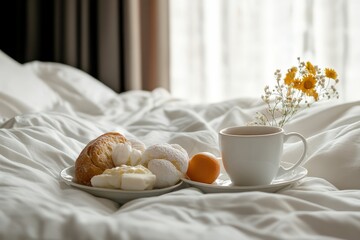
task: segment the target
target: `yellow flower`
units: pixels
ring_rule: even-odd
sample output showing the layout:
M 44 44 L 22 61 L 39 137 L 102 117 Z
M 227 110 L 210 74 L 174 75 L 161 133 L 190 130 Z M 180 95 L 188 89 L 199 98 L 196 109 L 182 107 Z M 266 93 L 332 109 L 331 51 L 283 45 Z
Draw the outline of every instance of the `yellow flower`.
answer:
M 337 72 L 333 69 L 329 68 L 325 68 L 325 76 L 332 79 L 336 80 L 337 78 Z
M 296 73 L 297 71 L 297 67 L 292 67 L 289 71 Z
M 303 77 L 302 84 L 302 88 L 304 92 L 310 89 L 311 89 L 315 88 L 316 84 L 316 78 L 312 75 L 307 75 Z
M 312 63 L 308 61 L 306 64 L 306 68 L 309 73 L 315 75 L 316 75 L 316 71 L 315 67 L 311 64 Z
M 304 93 L 308 96 L 312 96 L 315 100 L 316 101 L 320 100 L 319 99 L 317 91 L 314 89 L 310 89 Z
M 319 98 L 318 95 L 318 94 L 315 88 L 317 83 L 316 78 L 312 75 L 305 75 L 302 80 L 300 80 L 294 81 L 294 88 L 295 88 L 303 92 L 305 95 L 313 97 L 317 102 Z
M 293 82 L 293 88 L 300 90 L 302 90 L 302 81 L 299 79 L 295 79 Z
M 289 84 L 293 83 L 294 80 L 296 75 L 297 69 L 296 67 L 292 67 L 292 68 L 288 70 L 288 72 L 285 77 L 284 80 L 284 81 L 286 85 L 291 85 Z

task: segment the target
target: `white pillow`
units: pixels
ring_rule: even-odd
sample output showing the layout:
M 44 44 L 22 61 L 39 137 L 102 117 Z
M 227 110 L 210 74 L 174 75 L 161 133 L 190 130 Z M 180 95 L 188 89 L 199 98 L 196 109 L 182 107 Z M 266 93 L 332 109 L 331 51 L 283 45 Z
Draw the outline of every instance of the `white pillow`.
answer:
M 24 67 L 29 69 L 52 88 L 53 91 L 57 93 L 62 100 L 68 104 L 74 111 L 79 112 L 96 115 L 102 114 L 109 109 L 113 107 L 120 108 L 121 102 L 117 97 L 118 94 L 101 82 L 82 70 L 76 68 L 65 64 L 52 62 L 44 62 L 34 61 L 24 64 Z
M 27 113 L 51 110 L 59 100 L 58 95 L 37 76 L 22 65 L 11 58 L 0 50 L 0 117 L 5 118 L 10 118 L 20 114 Z

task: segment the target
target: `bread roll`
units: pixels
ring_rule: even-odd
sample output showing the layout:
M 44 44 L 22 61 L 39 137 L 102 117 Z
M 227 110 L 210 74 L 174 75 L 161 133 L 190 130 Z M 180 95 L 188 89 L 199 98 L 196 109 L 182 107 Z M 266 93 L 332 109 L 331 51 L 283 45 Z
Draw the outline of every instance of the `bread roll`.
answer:
M 189 159 L 187 151 L 178 144 L 172 144 L 164 143 L 162 144 L 156 144 L 149 147 L 145 150 L 142 156 L 142 160 L 141 164 L 147 167 L 152 173 L 156 175 L 155 188 L 161 188 L 171 186 L 175 184 L 179 181 L 181 177 L 184 177 L 188 167 L 188 161 Z
M 124 136 L 117 132 L 108 132 L 89 142 L 81 152 L 75 162 L 75 181 L 80 184 L 87 185 L 91 186 L 91 178 L 96 175 L 103 174 L 104 170 L 114 168 L 115 166 L 112 159 L 112 149 L 116 144 L 123 143 L 127 141 Z

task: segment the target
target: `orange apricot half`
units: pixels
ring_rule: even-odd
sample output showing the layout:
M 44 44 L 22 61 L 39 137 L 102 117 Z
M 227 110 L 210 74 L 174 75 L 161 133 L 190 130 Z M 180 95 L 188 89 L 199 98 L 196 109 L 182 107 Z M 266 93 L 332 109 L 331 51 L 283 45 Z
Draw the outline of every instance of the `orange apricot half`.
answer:
M 205 183 L 211 184 L 212 183 L 216 180 L 220 173 L 220 164 L 216 157 L 212 154 L 208 152 L 202 152 L 195 154 L 189 161 L 187 175 L 190 180 Z

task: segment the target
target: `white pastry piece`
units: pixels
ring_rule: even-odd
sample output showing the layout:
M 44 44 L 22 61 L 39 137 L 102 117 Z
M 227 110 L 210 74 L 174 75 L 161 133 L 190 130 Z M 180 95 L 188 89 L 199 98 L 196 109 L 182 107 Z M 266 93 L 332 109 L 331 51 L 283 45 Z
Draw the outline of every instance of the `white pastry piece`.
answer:
M 146 147 L 144 143 L 136 139 L 127 139 L 129 143 L 130 142 L 133 149 L 136 149 L 143 153 L 145 151 Z
M 95 187 L 112 188 L 127 190 L 144 190 L 153 189 L 156 180 L 156 176 L 148 169 L 141 165 L 133 166 L 122 165 L 122 166 L 110 169 L 106 169 L 102 174 L 95 176 L 91 178 L 91 185 Z
M 153 159 L 148 162 L 148 168 L 151 169 L 151 172 L 156 175 L 157 180 L 155 183 L 155 187 L 158 188 L 163 188 L 169 186 L 175 185 L 180 179 L 182 175 L 171 162 L 163 159 Z
M 156 176 L 153 174 L 132 174 L 126 173 L 122 175 L 121 189 L 126 190 L 152 190 L 155 184 Z
M 127 165 L 134 166 L 139 165 L 141 161 L 142 153 L 143 153 L 145 149 L 145 145 L 142 143 L 138 141 L 134 140 L 129 140 L 123 143 L 117 144 L 113 147 L 112 155 L 112 159 L 114 163 L 115 166 Z
M 169 144 L 165 143 L 163 144 L 159 144 L 153 145 L 147 148 L 142 155 L 142 159 L 141 164 L 147 167 L 152 173 L 156 175 L 156 180 L 155 187 L 159 188 L 173 185 L 180 180 L 181 177 L 183 177 L 187 170 L 188 164 L 189 159 L 188 154 L 180 145 L 176 144 Z

